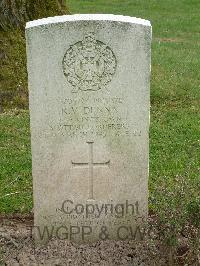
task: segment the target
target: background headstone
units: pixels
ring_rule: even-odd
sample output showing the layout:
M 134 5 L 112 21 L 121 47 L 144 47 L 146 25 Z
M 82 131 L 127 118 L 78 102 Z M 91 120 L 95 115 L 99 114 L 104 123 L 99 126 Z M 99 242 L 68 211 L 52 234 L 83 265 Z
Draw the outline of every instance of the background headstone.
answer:
M 150 64 L 151 26 L 149 21 L 129 17 L 109 15 L 72 15 L 43 19 L 27 23 L 26 30 L 29 84 L 31 127 L 33 183 L 34 195 L 34 217 L 36 240 L 42 243 L 47 237 L 47 233 L 42 240 L 38 230 L 48 229 L 56 237 L 79 241 L 93 241 L 101 239 L 122 239 L 131 238 L 136 227 L 148 213 L 148 181 L 149 133 Z

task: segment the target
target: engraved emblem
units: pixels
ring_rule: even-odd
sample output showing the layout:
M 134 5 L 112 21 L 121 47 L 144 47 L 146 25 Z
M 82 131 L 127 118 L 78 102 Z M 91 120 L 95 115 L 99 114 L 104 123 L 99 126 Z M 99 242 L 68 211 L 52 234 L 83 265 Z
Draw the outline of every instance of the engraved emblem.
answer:
M 75 162 L 71 161 L 73 167 L 80 168 L 78 167 L 82 168 L 86 166 L 89 170 L 89 198 L 87 199 L 93 199 L 94 201 L 94 176 L 93 171 L 95 167 L 110 167 L 110 160 L 103 162 L 94 162 L 93 155 L 93 141 L 88 141 L 87 143 L 89 146 L 89 162 Z
M 94 33 L 89 33 L 85 35 L 82 41 L 80 41 L 70 46 L 70 47 L 66 52 L 63 59 L 63 68 L 64 74 L 69 82 L 73 87 L 72 92 L 77 93 L 79 90 L 84 91 L 96 91 L 106 86 L 111 80 L 116 70 L 117 63 L 116 58 L 111 48 L 102 42 L 95 39 Z

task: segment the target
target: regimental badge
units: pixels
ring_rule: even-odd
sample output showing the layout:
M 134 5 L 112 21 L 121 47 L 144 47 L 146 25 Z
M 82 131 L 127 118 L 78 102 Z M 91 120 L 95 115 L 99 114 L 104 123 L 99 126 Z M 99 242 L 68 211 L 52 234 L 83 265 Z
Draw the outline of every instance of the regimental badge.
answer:
M 89 33 L 85 35 L 82 41 L 80 41 L 70 46 L 70 47 L 66 52 L 63 59 L 63 71 L 68 81 L 73 87 L 72 92 L 76 93 L 79 91 L 95 91 L 99 90 L 103 88 L 111 81 L 114 74 L 116 70 L 117 64 L 116 58 L 113 52 L 109 46 L 100 41 L 95 39 L 94 33 Z

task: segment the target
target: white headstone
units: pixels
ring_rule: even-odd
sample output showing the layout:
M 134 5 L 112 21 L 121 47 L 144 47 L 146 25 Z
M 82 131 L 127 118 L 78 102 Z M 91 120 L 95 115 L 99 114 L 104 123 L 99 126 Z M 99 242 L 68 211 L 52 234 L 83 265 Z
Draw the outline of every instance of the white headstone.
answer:
M 151 27 L 150 22 L 142 19 L 116 15 L 73 15 L 42 19 L 27 23 L 26 30 L 29 84 L 32 152 L 32 164 L 34 199 L 34 217 L 36 240 L 43 243 L 47 236 L 47 230 L 56 237 L 77 241 L 93 241 L 101 239 L 122 239 L 131 238 L 131 232 L 138 225 L 140 217 L 146 217 L 148 212 L 148 168 L 149 146 L 149 122 Z

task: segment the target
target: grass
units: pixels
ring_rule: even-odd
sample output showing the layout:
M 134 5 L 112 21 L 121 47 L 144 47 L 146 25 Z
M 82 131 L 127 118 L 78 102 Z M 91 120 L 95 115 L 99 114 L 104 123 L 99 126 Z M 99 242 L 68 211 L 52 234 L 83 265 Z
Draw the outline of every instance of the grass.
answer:
M 181 218 L 190 220 L 192 216 L 198 218 L 200 214 L 199 204 L 200 178 L 200 139 L 200 71 L 200 33 L 199 20 L 200 0 L 183 0 L 179 1 L 169 0 L 162 1 L 150 0 L 83 0 L 67 0 L 71 13 L 108 13 L 128 15 L 148 19 L 153 23 L 152 61 L 151 100 L 150 159 L 150 180 L 149 184 L 150 194 L 149 206 L 152 211 L 165 215 L 167 210 L 174 214 L 172 218 L 177 219 L 177 210 Z M 31 211 L 32 206 L 32 194 L 30 138 L 29 125 L 29 111 L 15 111 L 0 114 L 0 180 L 1 184 L 0 191 L 0 213 L 25 212 Z M 15 192 L 21 192 L 18 194 L 7 195 Z M 8 186 L 15 179 L 14 183 Z
M 32 190 L 31 167 L 30 135 L 29 126 L 29 117 L 27 111 L 21 111 L 20 113 L 12 111 L 0 115 L 0 183 L 0 213 L 26 212 L 30 211 L 32 204 Z

